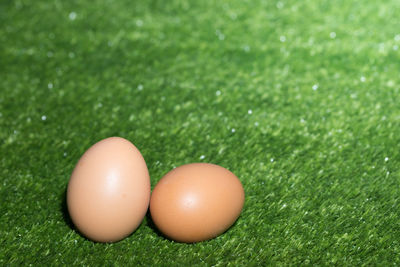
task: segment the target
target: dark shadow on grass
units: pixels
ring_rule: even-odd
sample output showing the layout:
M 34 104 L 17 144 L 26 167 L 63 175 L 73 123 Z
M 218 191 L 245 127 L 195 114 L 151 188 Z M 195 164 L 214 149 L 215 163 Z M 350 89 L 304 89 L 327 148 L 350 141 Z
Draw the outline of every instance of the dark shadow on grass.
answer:
M 63 191 L 62 195 L 61 196 L 61 206 L 60 208 L 63 215 L 63 219 L 70 229 L 74 231 L 83 237 L 88 240 L 75 226 L 69 214 L 67 202 L 67 186 Z
M 77 231 L 77 230 L 74 225 L 68 211 L 67 201 L 66 198 L 67 193 L 67 189 L 66 187 L 64 191 L 63 189 L 63 192 L 61 196 L 61 207 L 60 207 L 63 217 L 64 222 L 73 230 Z
M 148 209 L 146 215 L 146 226 L 150 227 L 158 236 L 166 239 L 171 240 L 167 237 L 161 232 L 159 230 L 154 223 L 151 216 L 150 209 Z

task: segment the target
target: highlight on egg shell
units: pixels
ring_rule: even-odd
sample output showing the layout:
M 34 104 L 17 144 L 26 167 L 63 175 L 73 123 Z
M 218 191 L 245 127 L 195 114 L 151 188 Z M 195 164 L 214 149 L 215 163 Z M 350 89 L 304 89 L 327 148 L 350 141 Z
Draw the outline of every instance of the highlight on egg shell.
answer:
M 110 137 L 96 143 L 83 154 L 73 170 L 67 189 L 67 206 L 72 221 L 81 234 L 94 241 L 101 242 L 116 242 L 130 235 L 141 223 L 148 209 L 150 197 L 150 180 L 148 170 L 144 159 L 139 150 L 128 140 L 118 137 Z
M 239 179 L 230 171 L 220 166 L 208 163 L 193 163 L 180 166 L 167 173 L 157 184 L 152 193 L 150 203 L 150 211 L 153 222 L 157 227 L 166 237 L 179 242 L 193 243 L 210 239 L 220 235 L 233 225 L 239 216 L 244 204 L 245 195 L 243 187 Z

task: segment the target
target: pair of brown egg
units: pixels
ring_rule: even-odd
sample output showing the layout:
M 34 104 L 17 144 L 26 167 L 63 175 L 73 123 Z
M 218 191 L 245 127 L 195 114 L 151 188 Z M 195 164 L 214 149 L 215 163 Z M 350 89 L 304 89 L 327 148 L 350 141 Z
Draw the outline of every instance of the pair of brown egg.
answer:
M 187 164 L 174 169 L 165 175 L 158 183 L 151 194 L 149 173 L 144 159 L 139 150 L 128 140 L 118 137 L 113 137 L 102 140 L 90 147 L 79 160 L 71 176 L 67 191 L 67 203 L 70 216 L 77 229 L 86 237 L 96 242 L 116 242 L 130 235 L 141 224 L 150 204 L 150 211 L 152 219 L 157 228 L 167 237 L 175 241 L 191 243 L 211 239 L 225 232 L 237 219 L 241 212 L 244 202 L 244 192 L 242 184 L 234 174 L 226 169 L 217 165 L 206 163 L 197 163 Z

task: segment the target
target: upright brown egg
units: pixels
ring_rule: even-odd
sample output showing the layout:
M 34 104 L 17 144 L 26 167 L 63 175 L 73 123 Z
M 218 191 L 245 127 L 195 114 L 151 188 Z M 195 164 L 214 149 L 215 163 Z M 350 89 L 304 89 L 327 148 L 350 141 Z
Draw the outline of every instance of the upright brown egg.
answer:
M 229 228 L 236 220 L 240 214 L 243 207 L 245 194 L 241 182 L 233 173 L 226 169 L 217 165 L 205 163 L 193 163 L 178 167 L 166 174 L 158 183 L 153 190 L 150 202 L 150 210 L 153 221 L 159 230 L 168 237 L 176 241 L 191 243 L 211 239 L 221 234 Z
M 85 152 L 78 162 L 71 176 L 67 190 L 67 203 L 70 216 L 77 229 L 89 239 L 100 242 L 113 242 L 118 241 L 129 235 L 139 226 L 145 215 L 148 208 L 150 196 L 150 181 L 147 166 L 139 150 L 127 140 L 119 137 L 111 137 L 96 143 Z

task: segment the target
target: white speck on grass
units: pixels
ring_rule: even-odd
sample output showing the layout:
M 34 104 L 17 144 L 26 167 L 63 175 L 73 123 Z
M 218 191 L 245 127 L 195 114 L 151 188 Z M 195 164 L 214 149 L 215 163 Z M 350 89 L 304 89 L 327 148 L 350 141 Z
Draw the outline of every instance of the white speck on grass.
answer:
M 384 161 L 385 160 L 386 163 L 389 159 L 388 157 L 385 157 Z
M 394 51 L 396 51 L 400 48 L 399 47 L 398 45 L 394 45 L 393 48 Z
M 287 204 L 283 204 L 281 209 L 283 209 L 287 207 Z
M 53 88 L 53 84 L 51 82 L 49 83 L 48 83 L 47 87 L 48 85 L 48 89 L 52 89 Z
M 336 37 L 336 33 L 335 32 L 331 32 L 329 35 L 331 39 L 337 38 Z
M 47 119 L 46 115 L 44 115 L 41 117 L 42 121 L 45 121 Z
M 252 110 L 250 108 L 248 111 L 249 116 L 250 115 L 252 114 Z
M 136 21 L 136 26 L 141 27 L 143 26 L 143 21 L 139 19 L 137 20 Z
M 221 95 L 221 91 L 219 90 L 217 90 L 215 94 L 217 95 L 215 96 L 220 96 Z
M 205 157 L 205 155 L 201 155 L 200 158 L 200 160 L 203 160 Z
M 286 41 L 286 37 L 284 36 L 280 36 L 279 40 L 281 41 L 279 42 L 285 42 Z
M 231 130 L 232 133 L 235 133 L 236 130 L 233 128 Z
M 361 82 L 365 82 L 366 81 L 366 77 L 362 76 L 361 75 L 360 80 Z
M 274 158 L 271 158 L 270 161 L 271 163 L 274 162 Z
M 137 87 L 137 89 L 140 91 L 144 89 L 142 88 L 144 88 L 142 84 L 139 84 Z
M 395 35 L 394 40 L 396 41 L 400 41 L 400 34 L 396 34 L 398 35 Z
M 257 128 L 259 126 L 259 122 L 255 122 L 254 124 Z
M 379 52 L 380 53 L 384 53 L 385 51 L 385 44 L 384 43 L 380 43 L 379 46 L 379 50 L 378 48 Z
M 315 91 L 320 87 L 316 84 L 314 84 L 312 87 L 313 90 Z
M 224 40 L 225 39 L 225 35 L 218 29 L 216 29 L 215 33 L 219 40 Z
M 70 12 L 68 17 L 70 17 L 68 18 L 72 21 L 76 19 L 77 15 L 77 13 L 75 12 Z
M 301 123 L 305 123 L 306 122 L 302 117 L 300 120 Z
M 245 52 L 249 52 L 250 50 L 250 46 L 246 45 L 243 47 L 243 49 Z
M 65 158 L 67 156 L 67 152 L 64 152 L 63 155 Z

